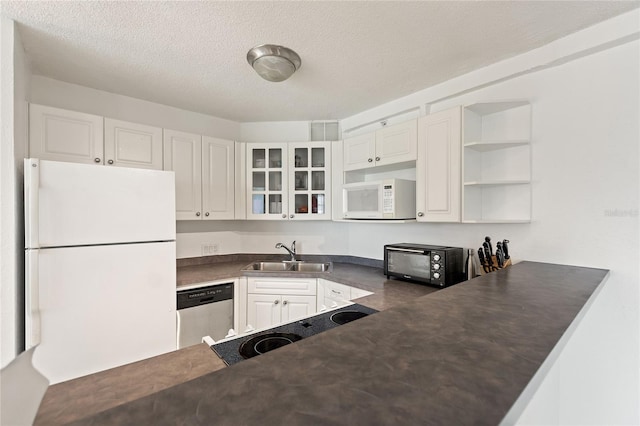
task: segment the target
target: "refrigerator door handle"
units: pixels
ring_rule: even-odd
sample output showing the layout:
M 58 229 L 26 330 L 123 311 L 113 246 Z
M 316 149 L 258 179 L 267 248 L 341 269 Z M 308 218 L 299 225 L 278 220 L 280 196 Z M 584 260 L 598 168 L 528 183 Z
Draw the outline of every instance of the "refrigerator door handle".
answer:
M 26 307 L 25 324 L 26 350 L 37 345 L 41 342 L 41 321 L 39 295 L 39 255 L 38 250 L 26 250 L 26 275 L 25 280 L 27 284 L 25 290 Z
M 181 321 L 180 310 L 176 310 L 176 348 L 180 348 L 180 340 L 181 336 L 180 332 L 181 328 Z
M 25 247 L 33 249 L 39 248 L 39 222 L 38 218 L 39 212 L 39 189 L 40 163 L 39 159 L 31 158 L 24 160 L 24 173 L 25 223 Z

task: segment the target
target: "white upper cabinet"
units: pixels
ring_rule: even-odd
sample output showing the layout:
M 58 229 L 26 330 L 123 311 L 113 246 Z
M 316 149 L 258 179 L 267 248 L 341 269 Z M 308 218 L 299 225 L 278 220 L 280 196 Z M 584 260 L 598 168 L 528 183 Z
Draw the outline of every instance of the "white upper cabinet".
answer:
M 106 118 L 99 116 L 33 104 L 30 104 L 30 124 L 29 153 L 30 157 L 57 161 L 96 164 L 125 167 L 154 169 L 161 170 L 163 166 L 162 137 L 162 128 L 155 127 Z
M 29 125 L 29 157 L 57 161 L 97 164 L 102 164 L 104 160 L 103 141 L 103 117 L 94 115 L 34 104 L 30 104 Z
M 344 171 L 356 170 L 371 167 L 374 165 L 375 153 L 375 133 L 369 133 L 344 139 Z
M 174 171 L 176 182 L 176 220 L 212 220 L 233 219 L 235 210 L 234 201 L 235 169 L 235 149 L 233 141 L 170 130 L 164 130 L 164 169 Z
M 418 125 L 418 157 L 416 165 L 416 195 L 417 221 L 432 222 L 459 222 L 461 218 L 461 121 L 462 107 L 456 107 L 451 109 L 428 115 L 420 119 Z
M 415 161 L 417 157 L 417 120 L 413 119 L 406 122 L 386 127 L 371 133 L 344 139 L 344 171 L 363 169 L 371 167 L 388 165 L 411 161 Z
M 302 143 L 289 144 L 288 148 L 289 164 L 289 219 L 300 220 L 331 220 L 331 142 L 306 142 Z
M 274 220 L 288 219 L 287 162 L 287 143 L 271 144 L 249 143 L 246 150 L 247 156 L 247 193 L 247 219 Z
M 201 190 L 202 174 L 201 169 L 202 143 L 200 135 L 170 130 L 164 130 L 164 170 L 174 171 L 175 175 L 176 201 L 176 220 L 196 220 L 202 217 L 202 194 Z
M 406 122 L 386 127 L 375 132 L 375 152 L 376 150 L 375 164 L 379 166 L 410 161 L 415 161 L 417 158 L 417 120 L 411 120 Z
M 331 142 L 305 142 L 288 144 L 284 143 L 276 144 L 248 143 L 246 150 L 246 180 L 247 184 L 246 197 L 246 218 L 258 220 L 331 220 Z
M 124 167 L 142 168 L 162 170 L 163 166 L 163 147 L 162 130 L 161 128 L 107 118 L 105 118 L 104 123 L 105 139 L 104 144 L 105 164 Z
M 235 147 L 233 141 L 203 136 L 202 141 L 202 201 L 203 219 L 234 219 L 234 209 L 235 157 Z

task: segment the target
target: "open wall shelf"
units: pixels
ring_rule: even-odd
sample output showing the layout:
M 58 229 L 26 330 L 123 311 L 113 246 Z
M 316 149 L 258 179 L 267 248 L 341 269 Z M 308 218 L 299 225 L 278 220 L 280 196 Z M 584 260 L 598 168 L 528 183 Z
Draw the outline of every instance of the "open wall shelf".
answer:
M 530 142 L 531 124 L 531 107 L 529 101 L 508 101 L 502 102 L 477 103 L 465 106 L 463 112 L 463 194 L 462 198 L 463 210 L 462 221 L 468 223 L 526 223 L 531 221 L 531 146 Z

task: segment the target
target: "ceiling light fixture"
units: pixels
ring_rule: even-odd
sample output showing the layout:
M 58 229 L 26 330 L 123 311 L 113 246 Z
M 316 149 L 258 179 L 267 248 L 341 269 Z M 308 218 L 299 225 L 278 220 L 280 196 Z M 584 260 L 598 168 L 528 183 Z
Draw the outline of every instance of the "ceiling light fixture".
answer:
M 263 44 L 250 49 L 247 55 L 247 61 L 263 79 L 273 82 L 280 82 L 289 78 L 301 65 L 301 60 L 298 54 L 292 50 L 283 46 L 267 44 Z

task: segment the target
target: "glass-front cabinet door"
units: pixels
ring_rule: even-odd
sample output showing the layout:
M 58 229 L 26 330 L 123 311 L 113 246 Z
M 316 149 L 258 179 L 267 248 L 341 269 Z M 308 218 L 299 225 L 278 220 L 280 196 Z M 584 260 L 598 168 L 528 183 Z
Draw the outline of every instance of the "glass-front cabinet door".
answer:
M 331 170 L 330 163 L 331 159 L 330 142 L 307 142 L 305 143 L 293 143 L 288 145 L 289 151 L 289 219 L 296 220 L 331 220 Z
M 248 187 L 247 194 L 247 219 L 278 220 L 284 220 L 288 219 L 287 164 L 287 144 L 253 144 L 247 144 L 247 183 Z
M 331 220 L 331 142 L 302 142 L 277 144 L 247 143 L 247 219 L 256 220 Z

